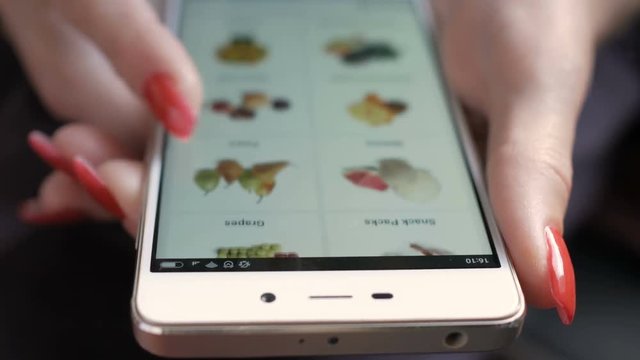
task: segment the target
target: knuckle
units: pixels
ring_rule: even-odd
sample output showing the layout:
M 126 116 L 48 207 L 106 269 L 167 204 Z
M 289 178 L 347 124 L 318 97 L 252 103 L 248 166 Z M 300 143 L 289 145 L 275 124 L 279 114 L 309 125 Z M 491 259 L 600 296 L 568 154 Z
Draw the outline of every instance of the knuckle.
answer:
M 59 172 L 54 172 L 41 183 L 39 191 L 39 197 L 43 207 L 47 209 L 63 209 L 68 207 L 72 202 L 72 197 L 66 196 L 70 191 L 72 180 L 66 175 Z
M 58 119 L 63 119 L 68 120 L 73 119 L 75 114 L 72 107 L 63 97 L 46 92 L 41 95 L 41 99 L 45 106 L 48 110 L 52 116 Z
M 88 124 L 74 122 L 74 123 L 65 124 L 65 125 L 58 128 L 54 134 L 54 138 L 57 138 L 63 141 L 70 139 L 76 139 L 80 138 L 87 139 L 93 142 L 93 127 Z
M 531 144 L 530 142 L 514 142 L 503 143 L 499 148 L 496 155 L 498 161 L 507 166 L 512 166 L 519 169 L 527 169 L 527 173 L 544 178 L 558 185 L 564 194 L 568 197 L 571 191 L 573 180 L 573 171 L 570 152 L 566 153 L 562 150 L 548 143 Z
M 65 120 L 73 120 L 79 118 L 77 99 L 72 92 L 59 91 L 66 87 L 61 84 L 69 83 L 66 78 L 57 74 L 50 74 L 36 73 L 35 87 L 40 99 L 45 107 L 54 118 Z
M 536 157 L 538 159 L 534 164 L 535 166 L 542 175 L 561 185 L 565 194 L 568 196 L 570 194 L 573 182 L 572 175 L 572 167 L 570 162 L 565 162 L 559 159 L 557 156 L 544 155 Z

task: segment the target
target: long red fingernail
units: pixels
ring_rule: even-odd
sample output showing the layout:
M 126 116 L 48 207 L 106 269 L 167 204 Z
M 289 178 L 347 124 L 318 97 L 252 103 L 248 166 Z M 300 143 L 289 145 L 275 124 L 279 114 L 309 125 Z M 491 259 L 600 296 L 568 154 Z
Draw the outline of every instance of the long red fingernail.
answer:
M 143 93 L 152 111 L 164 125 L 170 133 L 179 138 L 184 139 L 189 138 L 196 124 L 196 114 L 182 94 L 178 91 L 175 81 L 170 75 L 163 73 L 155 73 L 148 78 L 144 84 Z
M 72 164 L 74 173 L 77 179 L 80 183 L 94 199 L 100 203 L 104 208 L 120 219 L 126 216 L 111 193 L 94 168 L 84 159 L 80 157 L 75 157 Z
M 574 318 L 576 307 L 576 300 L 575 279 L 574 270 L 569 253 L 564 240 L 562 236 L 555 228 L 547 226 L 544 230 L 547 248 L 547 263 L 552 295 L 555 301 L 558 314 L 562 322 L 566 325 L 572 324 Z
M 50 166 L 54 168 L 65 172 L 68 174 L 72 174 L 71 164 L 53 144 L 47 135 L 39 131 L 31 131 L 28 136 L 27 141 L 33 151 Z
M 76 210 L 63 210 L 55 212 L 43 212 L 35 200 L 27 200 L 18 208 L 18 217 L 25 223 L 36 225 L 58 225 L 74 223 L 84 220 L 88 217 L 83 212 Z

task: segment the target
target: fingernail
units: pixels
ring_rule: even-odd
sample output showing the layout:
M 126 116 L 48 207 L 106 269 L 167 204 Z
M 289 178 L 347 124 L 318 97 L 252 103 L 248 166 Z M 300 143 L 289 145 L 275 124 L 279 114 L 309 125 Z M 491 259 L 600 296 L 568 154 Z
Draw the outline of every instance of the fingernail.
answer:
M 564 240 L 562 236 L 555 228 L 547 226 L 544 230 L 547 248 L 547 263 L 552 295 L 556 303 L 557 312 L 563 324 L 568 325 L 572 323 L 574 318 L 576 307 L 576 301 L 575 278 L 574 271 L 570 256 Z
M 70 161 L 64 157 L 60 151 L 55 147 L 47 135 L 39 131 L 31 131 L 28 136 L 27 141 L 32 150 L 44 161 L 53 168 L 66 172 L 68 174 L 72 174 L 72 171 Z
M 36 225 L 58 225 L 75 223 L 86 219 L 86 215 L 80 211 L 76 210 L 65 210 L 54 212 L 43 212 L 36 200 L 31 199 L 24 202 L 18 209 L 18 218 L 25 223 Z
M 175 81 L 170 75 L 163 73 L 155 73 L 146 80 L 143 90 L 144 95 L 153 113 L 164 125 L 169 132 L 178 138 L 185 139 L 189 138 L 192 133 L 196 123 L 196 117 L 195 113 L 184 97 L 177 89 Z
M 119 219 L 123 219 L 125 215 L 123 211 L 118 204 L 114 197 L 106 186 L 104 182 L 90 163 L 81 157 L 75 157 L 72 163 L 75 176 L 81 185 L 86 189 L 88 193 L 106 209 Z

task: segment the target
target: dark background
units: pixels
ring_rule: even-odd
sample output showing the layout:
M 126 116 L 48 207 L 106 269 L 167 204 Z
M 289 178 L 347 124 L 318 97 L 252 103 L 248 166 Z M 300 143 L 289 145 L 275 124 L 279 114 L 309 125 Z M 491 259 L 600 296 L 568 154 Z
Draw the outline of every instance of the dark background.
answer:
M 14 215 L 19 202 L 36 194 L 39 182 L 49 170 L 26 146 L 27 131 L 37 128 L 51 133 L 57 125 L 38 102 L 9 46 L 0 41 L 0 231 L 0 359 L 147 359 L 154 358 L 139 348 L 132 337 L 129 308 L 134 271 L 135 252 L 132 241 L 119 226 L 89 223 L 62 227 L 34 227 L 21 224 Z M 579 125 L 575 156 L 575 186 L 567 219 L 567 238 L 575 266 L 577 281 L 577 313 L 573 327 L 562 327 L 554 311 L 530 310 L 523 335 L 513 346 L 501 352 L 488 354 L 448 355 L 443 359 L 640 359 L 640 25 L 639 21 L 623 34 L 603 45 L 599 51 L 592 87 Z

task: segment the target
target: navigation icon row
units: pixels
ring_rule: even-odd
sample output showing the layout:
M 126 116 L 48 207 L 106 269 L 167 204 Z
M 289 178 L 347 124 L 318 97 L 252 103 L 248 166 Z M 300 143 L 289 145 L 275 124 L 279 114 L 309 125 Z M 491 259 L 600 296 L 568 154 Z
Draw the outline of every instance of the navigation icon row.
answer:
M 209 270 L 224 269 L 228 270 L 233 269 L 249 269 L 252 263 L 248 260 L 227 260 L 221 261 L 215 260 L 201 259 L 199 260 L 166 261 L 160 262 L 159 266 L 161 270 L 169 271 L 184 270 L 208 269 Z

